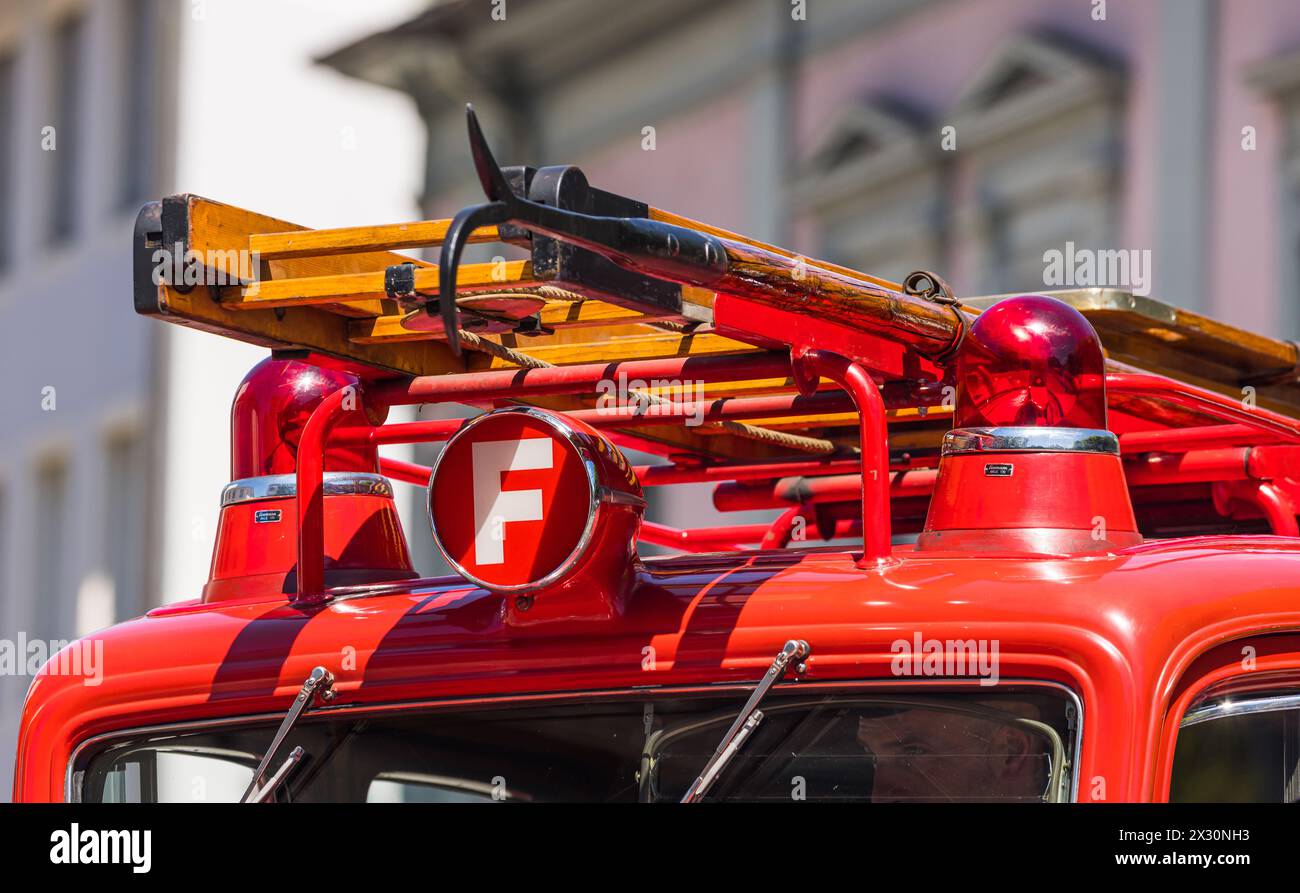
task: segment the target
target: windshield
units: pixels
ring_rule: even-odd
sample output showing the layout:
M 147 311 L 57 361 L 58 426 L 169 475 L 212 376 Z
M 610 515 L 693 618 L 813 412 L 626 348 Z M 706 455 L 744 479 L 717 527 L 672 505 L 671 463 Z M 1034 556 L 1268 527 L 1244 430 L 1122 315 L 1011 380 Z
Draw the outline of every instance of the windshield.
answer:
M 294 729 L 285 746 L 303 746 L 306 757 L 274 799 L 299 802 L 677 801 L 700 771 L 744 700 L 734 694 L 724 697 L 663 696 L 647 699 L 428 711 L 399 711 L 357 719 L 342 709 L 313 714 Z M 983 693 L 900 695 L 805 691 L 773 692 L 764 706 L 765 720 L 705 799 L 754 801 L 827 800 L 871 802 L 1043 802 L 1068 798 L 1074 732 L 1074 702 L 1061 690 L 1035 688 L 987 696 Z M 92 755 L 73 776 L 85 802 L 221 802 L 238 800 L 276 728 L 272 722 L 121 739 Z

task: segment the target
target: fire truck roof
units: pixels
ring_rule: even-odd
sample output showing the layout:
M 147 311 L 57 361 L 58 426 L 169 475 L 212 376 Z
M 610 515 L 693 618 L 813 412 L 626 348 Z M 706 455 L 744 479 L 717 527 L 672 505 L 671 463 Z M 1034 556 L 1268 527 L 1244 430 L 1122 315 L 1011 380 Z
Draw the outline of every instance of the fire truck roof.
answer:
M 57 658 L 35 679 L 23 724 L 24 734 L 67 745 L 113 730 L 222 717 L 259 717 L 280 711 L 314 665 L 334 667 L 338 697 L 327 710 L 368 705 L 475 703 L 495 697 L 538 698 L 573 692 L 621 698 L 661 687 L 752 683 L 790 634 L 805 635 L 817 643 L 800 685 L 852 678 L 898 683 L 890 663 L 915 629 L 934 640 L 997 640 L 1002 679 L 1056 680 L 1086 694 L 1100 683 L 1130 692 L 1124 703 L 1101 703 L 1090 730 L 1103 739 L 1177 696 L 1174 683 L 1196 657 L 1248 630 L 1297 628 L 1300 612 L 1288 588 L 1300 572 L 1300 542 L 1275 538 L 1210 537 L 1138 546 L 1086 560 L 1006 554 L 956 562 L 946 553 L 910 554 L 882 573 L 863 576 L 843 552 L 815 550 L 685 557 L 647 562 L 627 614 L 610 623 L 521 629 L 502 623 L 502 596 L 446 579 L 400 583 L 345 595 L 306 613 L 278 600 L 175 604 L 92 636 L 72 648 L 101 644 L 102 681 L 88 686 L 83 675 L 59 675 Z M 42 769 L 61 787 L 66 766 L 56 759 Z M 20 746 L 28 762 L 46 757 Z

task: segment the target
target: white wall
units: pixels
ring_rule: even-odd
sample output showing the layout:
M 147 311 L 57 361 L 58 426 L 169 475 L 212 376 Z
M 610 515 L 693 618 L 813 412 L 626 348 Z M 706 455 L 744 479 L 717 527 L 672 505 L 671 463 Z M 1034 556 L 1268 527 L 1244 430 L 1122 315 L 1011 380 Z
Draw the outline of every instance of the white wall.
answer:
M 250 0 L 195 3 L 181 27 L 175 191 L 194 193 L 314 228 L 414 220 L 424 148 L 423 129 L 411 103 L 393 92 L 348 79 L 310 61 L 339 45 L 412 16 L 427 4 L 422 0 L 311 0 L 282 0 L 276 4 Z M 212 335 L 167 325 L 169 396 L 166 417 L 162 598 L 165 602 L 196 597 L 208 574 L 220 489 L 229 478 L 229 405 L 240 378 L 267 352 Z M 423 521 L 403 518 L 407 530 L 421 531 Z

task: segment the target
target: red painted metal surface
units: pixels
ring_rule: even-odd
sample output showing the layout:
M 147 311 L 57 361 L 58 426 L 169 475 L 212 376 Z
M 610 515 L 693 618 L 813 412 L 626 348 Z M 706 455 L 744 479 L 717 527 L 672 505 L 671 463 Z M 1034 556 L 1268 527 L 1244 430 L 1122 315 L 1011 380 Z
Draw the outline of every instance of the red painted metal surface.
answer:
M 861 680 L 879 685 L 960 684 L 959 680 L 900 680 L 891 673 L 891 643 L 918 630 L 928 639 L 999 639 L 1002 679 L 1055 680 L 1078 693 L 1084 709 L 1080 799 L 1091 800 L 1102 777 L 1105 801 L 1160 799 L 1168 782 L 1159 754 L 1198 680 L 1187 675 L 1192 664 L 1220 645 L 1232 656 L 1219 670 L 1240 673 L 1241 646 L 1252 642 L 1277 665 L 1300 671 L 1300 650 L 1273 654 L 1268 644 L 1275 638 L 1300 636 L 1300 608 L 1289 582 L 1300 578 L 1300 541 L 1275 538 L 1218 537 L 1147 544 L 1086 560 L 988 555 L 975 560 L 899 552 L 899 564 L 864 572 L 843 552 L 772 552 L 649 561 L 631 591 L 626 613 L 608 622 L 517 628 L 504 623 L 503 598 L 460 583 L 398 583 L 389 593 L 336 599 L 305 611 L 277 599 L 171 606 L 91 636 L 104 647 L 104 683 L 89 687 L 79 678 L 43 673 L 36 678 L 24 711 L 14 790 L 15 800 L 62 800 L 71 750 L 92 735 L 160 723 L 283 712 L 313 665 L 325 664 L 338 676 L 337 710 L 453 698 L 626 690 L 645 685 L 667 686 L 756 681 L 789 636 L 804 633 L 814 647 L 807 680 Z M 355 647 L 355 664 L 340 665 L 339 642 Z M 654 648 L 655 662 L 645 662 L 645 648 Z
M 1177 452 L 1195 449 L 1212 449 L 1243 445 L 1255 445 L 1285 439 L 1242 424 L 1200 426 L 1187 428 L 1163 428 L 1124 432 L 1119 435 L 1121 450 L 1125 453 L 1136 453 L 1144 451 L 1156 451 Z
M 1280 536 L 1293 537 L 1300 536 L 1300 527 L 1297 523 L 1297 506 L 1290 494 L 1277 484 L 1266 482 L 1260 482 L 1255 485 L 1255 500 L 1268 520 L 1273 533 Z
M 370 398 L 380 405 L 451 402 L 480 402 L 493 400 L 583 392 L 593 393 L 597 384 L 623 374 L 630 380 L 716 381 L 788 376 L 790 371 L 788 355 L 773 352 L 727 356 L 680 357 L 517 370 L 508 370 L 420 377 L 379 382 L 368 389 Z
M 430 420 L 384 425 L 380 427 L 361 426 L 336 428 L 329 435 L 329 442 L 333 444 L 378 446 L 395 444 L 441 442 L 452 436 L 463 424 L 462 419 Z
M 765 534 L 769 526 L 764 524 L 742 525 L 725 525 L 706 528 L 681 529 L 643 520 L 639 536 L 642 541 L 655 545 L 678 549 L 685 552 L 700 553 L 724 551 L 735 549 L 744 544 L 756 542 Z
M 1300 442 L 1300 422 L 1262 407 L 1247 404 L 1215 392 L 1159 376 L 1141 373 L 1112 373 L 1105 376 L 1106 392 L 1113 397 L 1118 395 L 1150 398 L 1205 413 L 1225 422 L 1244 425 L 1250 430 L 1291 443 Z
M 343 372 L 322 368 L 299 360 L 271 357 L 257 364 L 239 385 L 231 409 L 231 479 L 294 473 L 299 442 L 310 415 L 327 395 L 358 384 L 357 377 Z M 324 469 L 332 471 L 375 471 L 377 458 L 374 448 L 359 444 L 332 444 L 324 460 Z M 377 414 L 368 418 L 361 406 L 354 406 L 347 416 L 352 424 L 367 426 L 381 423 L 386 413 L 385 407 L 377 405 L 371 409 Z
M 259 597 L 284 597 L 295 591 L 298 541 L 294 499 L 290 497 L 257 500 L 226 506 L 221 510 L 209 582 L 204 586 L 203 599 L 208 602 Z M 323 497 L 324 554 L 328 557 L 322 584 L 340 586 L 414 577 L 407 544 L 392 497 L 378 495 L 342 494 Z
M 893 379 L 927 380 L 937 384 L 943 372 L 935 363 L 913 348 L 923 345 L 935 346 L 930 339 L 899 329 L 889 338 L 869 334 L 829 320 L 806 315 L 793 320 L 788 312 L 733 295 L 720 293 L 716 296 L 713 307 L 714 325 L 720 334 L 783 351 L 788 350 L 793 337 L 806 349 L 817 349 L 848 358 L 869 371 Z
M 431 467 L 385 457 L 380 457 L 380 472 L 390 479 L 422 487 L 427 487 L 431 476 Z
M 756 480 L 793 475 L 811 476 L 818 475 L 833 475 L 849 472 L 861 474 L 861 462 L 856 459 L 829 459 L 797 460 L 783 462 L 770 462 L 738 465 L 730 464 L 691 466 L 673 466 L 667 465 L 637 466 L 636 471 L 643 487 L 671 485 L 676 484 Z
M 1090 323 L 1076 309 L 1046 296 L 1028 295 L 1004 299 L 982 313 L 973 324 L 954 365 L 958 391 L 953 427 L 1047 426 L 1106 429 L 1106 394 L 1103 382 L 1104 357 L 1100 339 Z
M 887 429 L 884 404 L 877 386 L 861 365 L 837 354 L 813 349 L 797 352 L 793 361 L 795 380 L 803 393 L 808 394 L 815 390 L 818 376 L 825 377 L 839 385 L 851 396 L 859 414 L 859 442 L 861 451 L 863 552 L 858 565 L 864 568 L 880 568 L 892 562 L 889 481 L 889 463 Z
M 861 498 L 862 482 L 860 473 L 819 477 L 792 477 L 769 481 L 724 483 L 715 488 L 713 496 L 714 507 L 720 511 L 743 511 L 767 509 L 793 505 L 814 505 L 822 503 L 852 502 Z M 931 468 L 891 473 L 889 489 L 891 501 L 913 497 L 929 498 L 938 472 Z
M 1267 481 L 1277 478 L 1300 479 L 1300 449 L 1290 446 L 1277 446 L 1199 449 L 1176 453 L 1161 452 L 1144 454 L 1128 459 L 1124 464 L 1124 477 L 1130 487 L 1175 486 L 1185 484 L 1245 480 Z M 713 503 L 719 511 L 746 511 L 781 507 L 793 504 L 812 504 L 856 500 L 860 494 L 861 476 L 857 474 L 838 474 L 821 477 L 785 477 L 775 480 L 740 480 L 722 483 L 714 490 Z M 931 495 L 937 474 L 933 468 L 891 473 L 890 495 L 893 500 Z
M 1300 536 L 1300 528 L 1297 524 L 1297 501 L 1294 481 L 1280 482 L 1252 479 L 1217 482 L 1212 489 L 1212 497 L 1216 510 L 1225 517 L 1232 518 L 1248 517 L 1257 512 L 1265 518 L 1274 534 L 1291 537 Z
M 99 686 L 58 673 L 55 660 L 35 680 L 24 708 L 14 786 L 17 801 L 63 799 L 72 754 L 94 737 L 157 724 L 280 714 L 314 665 L 336 674 L 336 711 L 417 709 L 434 702 L 594 693 L 601 695 L 755 682 L 787 638 L 805 637 L 814 648 L 801 679 L 900 689 L 969 687 L 970 678 L 899 678 L 893 645 L 902 638 L 998 641 L 1002 680 L 1063 684 L 1077 695 L 1083 708 L 1078 797 L 1083 800 L 1149 800 L 1167 797 L 1178 720 L 1199 697 L 1261 684 L 1241 669 L 1241 648 L 1251 646 L 1273 679 L 1300 683 L 1300 545 L 1296 520 L 1299 423 L 1211 392 L 1140 373 L 1104 376 L 1114 396 L 1162 401 L 1193 410 L 1214 424 L 1170 430 L 1122 424 L 1123 456 L 1025 456 L 1014 499 L 948 499 L 988 456 L 950 457 L 931 521 L 958 530 L 1026 530 L 1025 542 L 983 540 L 936 552 L 891 543 L 891 533 L 918 530 L 937 478 L 933 468 L 890 474 L 884 411 L 895 399 L 869 372 L 937 380 L 937 369 L 914 354 L 830 325 L 813 325 L 792 363 L 785 354 L 662 360 L 366 382 L 334 372 L 296 393 L 292 364 L 252 374 L 232 418 L 238 473 L 297 473 L 296 536 L 255 540 L 243 505 L 221 520 L 227 547 L 213 566 L 221 590 L 94 634 L 75 646 L 102 645 L 105 674 Z M 487 591 L 459 579 L 385 580 L 403 571 L 406 551 L 393 530 L 364 530 L 388 510 L 324 495 L 323 472 L 339 467 L 374 470 L 378 444 L 444 440 L 463 426 L 460 420 L 377 425 L 387 404 L 452 401 L 478 405 L 520 397 L 583 393 L 620 372 L 630 378 L 716 381 L 793 375 L 804 396 L 747 398 L 669 406 L 669 414 L 723 419 L 857 407 L 862 457 L 637 468 L 642 485 L 722 481 L 716 501 L 726 508 L 783 508 L 777 522 L 679 530 L 645 521 L 641 540 L 708 554 L 640 561 L 631 552 L 634 524 L 607 526 L 591 548 L 601 568 L 529 596 Z M 967 407 L 985 421 L 1097 421 L 1092 378 L 1073 390 L 1038 380 L 985 333 L 977 346 L 992 358 L 972 374 L 987 386 Z M 1114 530 L 1136 531 L 1129 494 L 1141 517 L 1265 520 L 1279 536 L 1193 537 L 1050 554 L 1034 536 L 1102 514 Z M 862 555 L 837 548 L 786 549 L 803 529 L 822 538 L 863 537 Z M 744 317 L 747 302 L 719 295 L 720 319 L 765 332 L 780 320 Z M 427 485 L 430 469 L 385 458 L 377 464 L 392 479 Z M 1036 341 L 1036 363 L 1056 362 L 1062 343 L 1084 344 L 1062 323 L 1063 336 Z M 628 411 L 576 414 L 606 429 L 638 423 Z M 355 543 L 361 580 L 339 578 L 339 554 Z M 1024 318 L 990 332 L 1035 341 Z M 285 562 L 295 564 L 296 590 L 286 596 Z M 1089 361 L 1073 367 L 1075 385 L 1095 372 Z M 935 396 L 931 380 L 900 400 Z
M 298 529 L 296 602 L 306 605 L 324 598 L 325 582 L 324 577 L 325 552 L 323 474 L 327 440 L 330 430 L 348 411 L 358 398 L 355 389 L 340 389 L 322 400 L 303 429 L 296 470 L 296 504 Z
M 1139 542 L 1140 536 L 1119 456 L 1094 453 L 989 453 L 946 456 L 940 469 L 925 526 L 917 547 L 972 550 L 1020 548 L 1084 554 Z M 989 476 L 988 465 L 1012 466 L 1014 470 L 1004 475 Z

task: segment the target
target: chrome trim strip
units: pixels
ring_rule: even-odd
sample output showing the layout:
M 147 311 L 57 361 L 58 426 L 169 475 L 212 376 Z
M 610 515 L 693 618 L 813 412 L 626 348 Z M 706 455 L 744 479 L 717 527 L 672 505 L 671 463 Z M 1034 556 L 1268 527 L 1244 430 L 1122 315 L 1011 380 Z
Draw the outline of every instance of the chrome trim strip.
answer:
M 1300 709 L 1300 694 L 1291 694 L 1250 698 L 1240 701 L 1224 700 L 1212 702 L 1187 712 L 1180 723 L 1180 729 L 1210 721 L 1230 717 Z
M 427 711 L 451 710 L 513 703 L 529 705 L 587 701 L 591 699 L 631 700 L 718 691 L 744 694 L 752 690 L 752 683 L 718 682 L 692 685 L 659 686 L 568 692 L 522 693 L 359 705 L 348 704 L 322 707 L 302 718 L 303 723 L 323 721 L 338 713 L 352 716 L 387 713 L 394 710 Z M 89 737 L 79 742 L 70 754 L 65 771 L 65 802 L 80 802 L 82 791 L 73 789 L 76 764 L 86 748 L 106 741 L 150 734 L 171 734 L 222 726 L 248 725 L 264 722 L 272 726 L 284 717 L 282 712 L 213 718 L 114 730 Z M 799 690 L 809 692 L 864 691 L 918 688 L 948 693 L 981 684 L 976 679 L 934 677 L 922 680 L 872 679 L 853 679 L 798 683 Z M 1076 708 L 1076 725 L 1073 738 L 1070 802 L 1077 802 L 1084 715 L 1083 700 L 1073 688 L 1056 681 L 1014 678 L 1001 680 L 1000 685 L 1056 689 L 1064 693 Z
M 1120 455 L 1118 436 L 1108 430 L 1050 427 L 980 427 L 950 430 L 943 438 L 941 456 L 994 452 L 1075 452 Z
M 597 488 L 598 496 L 601 502 L 617 505 L 626 505 L 645 509 L 647 505 L 645 499 L 626 492 L 612 489 L 602 485 Z
M 221 507 L 258 500 L 296 497 L 296 474 L 285 474 L 254 477 L 232 481 L 223 488 L 220 503 Z M 324 495 L 371 495 L 391 498 L 393 494 L 391 484 L 388 479 L 378 474 L 359 472 L 325 472 L 323 476 Z

